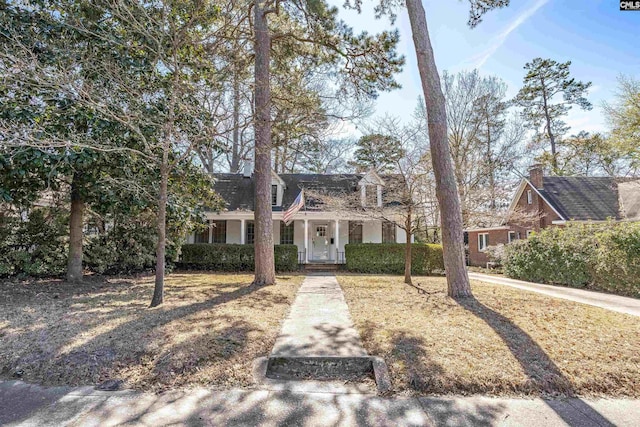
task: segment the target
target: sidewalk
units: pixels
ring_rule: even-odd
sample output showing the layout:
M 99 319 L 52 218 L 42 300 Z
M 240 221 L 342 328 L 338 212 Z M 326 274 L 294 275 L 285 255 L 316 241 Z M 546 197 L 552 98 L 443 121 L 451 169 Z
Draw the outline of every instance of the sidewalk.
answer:
M 638 316 L 640 316 L 640 299 L 626 297 L 592 291 L 578 289 L 558 286 L 547 285 L 517 280 L 504 277 L 499 277 L 480 273 L 468 272 L 470 279 L 484 282 L 509 286 L 516 288 L 539 293 L 554 297 L 599 307 L 618 312 Z
M 166 425 L 213 426 L 355 426 L 567 426 L 637 426 L 640 422 L 640 402 L 620 399 L 571 399 L 557 400 L 469 397 L 412 398 L 404 397 L 385 398 L 367 394 L 297 393 L 285 390 L 239 390 L 214 391 L 203 389 L 169 392 L 158 395 L 131 391 L 108 392 L 96 391 L 91 387 L 69 388 L 64 387 L 44 388 L 16 381 L 0 382 L 0 426 L 104 426 L 129 425 L 162 426 Z
M 316 357 L 320 356 L 343 357 L 355 357 L 368 355 L 362 345 L 359 334 L 354 328 L 343 293 L 334 274 L 307 275 L 302 284 L 291 307 L 290 312 L 274 345 L 271 355 L 283 357 Z

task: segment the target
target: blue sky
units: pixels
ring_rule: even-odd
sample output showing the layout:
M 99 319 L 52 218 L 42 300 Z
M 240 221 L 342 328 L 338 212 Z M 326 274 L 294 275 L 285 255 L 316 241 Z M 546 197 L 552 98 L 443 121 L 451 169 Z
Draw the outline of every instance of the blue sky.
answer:
M 617 75 L 622 74 L 640 77 L 640 11 L 620 12 L 618 0 L 512 0 L 509 7 L 489 12 L 480 25 L 473 29 L 467 27 L 468 2 L 455 0 L 425 0 L 424 2 L 437 64 L 441 74 L 444 69 L 452 72 L 476 68 L 483 74 L 500 76 L 509 86 L 508 95 L 514 96 L 522 84 L 525 63 L 536 57 L 550 58 L 560 62 L 572 60 L 571 74 L 579 80 L 592 82 L 593 86 L 588 97 L 595 108 L 585 112 L 574 106 L 566 120 L 572 128 L 571 133 L 585 131 L 607 131 L 601 107 L 602 101 L 611 99 L 615 92 Z M 381 94 L 376 103 L 376 115 L 389 114 L 408 117 L 412 114 L 421 91 L 410 27 L 406 12 L 401 11 L 395 25 L 401 32 L 399 50 L 407 59 L 404 71 L 397 77 L 403 88 L 390 93 Z M 357 30 L 373 32 L 392 27 L 387 19 L 375 20 L 371 11 L 375 0 L 364 0 L 365 8 L 362 14 L 342 9 L 339 15 Z M 342 0 L 329 0 L 340 7 Z

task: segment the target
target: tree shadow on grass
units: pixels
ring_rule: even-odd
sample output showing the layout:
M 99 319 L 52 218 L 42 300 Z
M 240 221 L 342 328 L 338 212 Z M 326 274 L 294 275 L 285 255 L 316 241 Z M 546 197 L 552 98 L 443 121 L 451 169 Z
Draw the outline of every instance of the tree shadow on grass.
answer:
M 501 314 L 484 305 L 476 299 L 472 297 L 458 300 L 457 303 L 483 321 L 493 329 L 503 341 L 520 364 L 528 380 L 524 391 L 552 395 L 562 394 L 572 397 L 577 394 L 574 386 L 542 348 L 523 330 L 509 319 Z M 552 400 L 545 400 L 546 404 L 552 409 L 569 425 L 575 425 L 576 412 L 587 418 L 597 426 L 613 426 L 613 424 L 581 399 L 571 399 L 571 405 L 560 405 Z
M 67 328 L 62 322 L 74 320 L 73 316 L 52 324 L 51 314 L 38 314 L 40 326 L 17 329 L 19 341 L 35 344 L 26 348 L 18 341 L 16 350 L 6 354 L 0 369 L 5 378 L 10 377 L 18 368 L 25 371 L 24 379 L 42 381 L 46 384 L 77 384 L 98 383 L 120 373 L 126 377 L 133 367 L 138 376 L 132 384 L 147 388 L 154 378 L 162 381 L 161 387 L 169 387 L 181 382 L 165 375 L 165 371 L 179 378 L 183 374 L 199 380 L 198 369 L 210 367 L 216 363 L 227 363 L 232 370 L 244 364 L 245 358 L 259 357 L 252 352 L 269 352 L 270 343 L 253 340 L 250 355 L 243 355 L 251 332 L 260 330 L 260 323 L 230 312 L 219 312 L 216 308 L 243 298 L 243 307 L 252 307 L 250 313 L 256 316 L 288 301 L 287 297 L 276 292 L 262 291 L 258 297 L 252 294 L 265 288 L 247 285 L 231 291 L 208 295 L 197 294 L 200 301 L 189 304 L 179 300 L 177 306 L 163 306 L 153 309 L 138 306 L 139 295 L 125 295 L 116 293 L 100 296 L 107 304 L 104 312 L 83 312 L 87 307 L 71 308 L 72 297 L 65 297 L 55 302 L 70 311 L 76 310 L 82 321 L 77 328 Z M 226 373 L 210 368 L 209 376 L 213 383 L 227 383 Z M 187 340 L 183 341 L 173 339 L 173 321 L 180 321 L 175 333 L 182 333 Z M 108 325 L 113 322 L 114 327 L 91 333 L 103 323 Z M 95 291 L 102 294 L 107 287 Z M 18 328 L 17 324 L 9 324 L 13 329 Z M 79 297 L 92 299 L 91 295 Z M 119 315 L 125 321 L 118 321 Z M 242 374 L 234 374 L 244 379 Z M 250 373 L 245 376 L 250 379 Z

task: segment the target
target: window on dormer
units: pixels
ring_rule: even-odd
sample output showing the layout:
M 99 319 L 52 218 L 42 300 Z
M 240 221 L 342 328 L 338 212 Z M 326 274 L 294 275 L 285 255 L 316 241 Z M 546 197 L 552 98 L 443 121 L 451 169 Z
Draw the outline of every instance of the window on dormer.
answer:
M 272 185 L 271 188 L 271 192 L 272 206 L 276 206 L 277 205 L 278 195 L 278 186 L 276 185 Z
M 375 185 L 366 185 L 365 188 L 365 202 L 366 206 L 371 207 L 379 206 L 378 205 L 378 193 L 377 186 Z

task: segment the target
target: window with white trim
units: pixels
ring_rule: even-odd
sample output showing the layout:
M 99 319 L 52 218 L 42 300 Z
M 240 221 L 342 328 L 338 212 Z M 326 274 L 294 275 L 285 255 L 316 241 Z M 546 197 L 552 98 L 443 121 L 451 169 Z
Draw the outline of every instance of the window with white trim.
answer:
M 209 237 L 210 223 L 211 222 L 207 221 L 207 226 L 205 229 L 204 227 L 195 232 L 194 237 L 194 243 L 209 243 Z
M 249 219 L 246 223 L 246 232 L 245 243 L 248 244 L 254 244 L 255 236 L 255 228 L 254 221 Z
M 489 234 L 487 233 L 482 233 L 478 234 L 478 250 L 481 252 L 485 251 L 489 244 Z
M 382 243 L 396 243 L 396 227 L 395 223 L 388 221 L 382 221 Z
M 518 233 L 515 231 L 509 231 L 508 234 L 508 243 L 510 243 L 513 241 L 518 240 Z
M 212 222 L 213 227 L 212 232 L 212 243 L 226 243 L 226 221 L 222 220 L 216 220 Z
M 363 243 L 363 223 L 359 221 L 349 221 L 349 243 L 352 244 Z
M 280 221 L 280 244 L 294 244 L 294 222 L 292 222 L 288 225 L 285 225 L 284 221 Z
M 272 206 L 277 206 L 278 204 L 278 185 L 273 184 L 271 187 L 271 194 Z
M 528 204 L 532 204 L 533 202 L 533 197 L 532 190 L 527 190 L 527 202 Z

